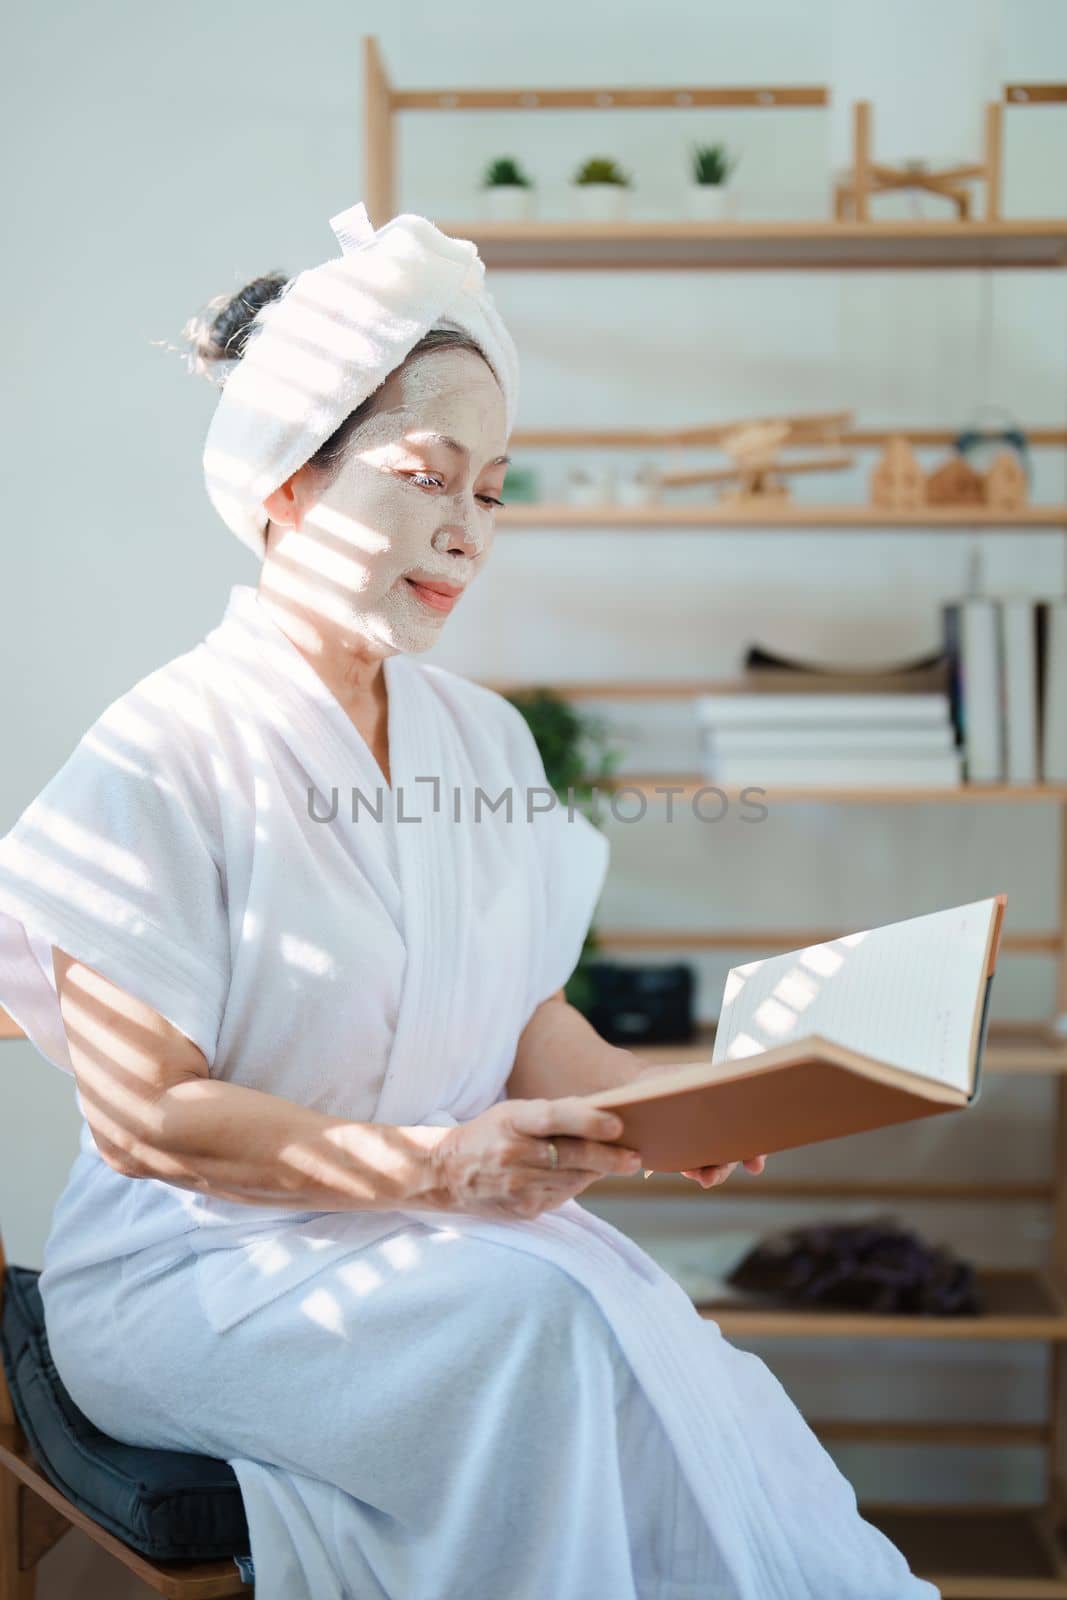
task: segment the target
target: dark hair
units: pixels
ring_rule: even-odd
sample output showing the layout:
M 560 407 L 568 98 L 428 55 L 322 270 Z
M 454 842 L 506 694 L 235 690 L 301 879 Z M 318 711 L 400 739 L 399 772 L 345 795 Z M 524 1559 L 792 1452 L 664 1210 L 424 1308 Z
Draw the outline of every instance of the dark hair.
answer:
M 263 324 L 258 320 L 261 309 L 280 296 L 293 282 L 278 271 L 255 278 L 235 294 L 216 297 L 186 323 L 182 333 L 188 347 L 190 369 L 209 378 L 219 386 L 225 385 L 226 367 L 240 359 L 251 339 Z M 353 410 L 309 459 L 310 466 L 329 474 L 340 466 L 353 433 L 377 412 L 384 381 Z M 498 377 L 483 348 L 461 328 L 442 322 L 423 335 L 394 370 L 398 370 L 425 352 L 450 349 L 469 350 L 481 357 L 494 375 Z

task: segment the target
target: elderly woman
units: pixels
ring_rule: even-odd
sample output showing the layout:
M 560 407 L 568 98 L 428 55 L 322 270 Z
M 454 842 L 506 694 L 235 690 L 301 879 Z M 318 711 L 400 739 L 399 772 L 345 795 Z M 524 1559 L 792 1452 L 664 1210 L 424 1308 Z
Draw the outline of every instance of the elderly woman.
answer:
M 619 1144 L 620 1123 L 581 1097 L 639 1075 L 639 1059 L 605 1043 L 563 997 L 607 871 L 608 843 L 584 816 L 556 805 L 526 721 L 502 696 L 417 657 L 432 646 L 490 554 L 518 391 L 515 348 L 487 292 L 476 248 L 407 213 L 374 231 L 361 204 L 331 219 L 343 253 L 291 280 L 261 278 L 213 312 L 200 362 L 223 386 L 204 451 L 208 492 L 227 525 L 263 558 L 258 587 L 235 586 L 220 625 L 108 707 L 0 845 L 0 998 L 42 1053 L 76 1080 L 82 1143 L 53 1219 L 40 1283 L 53 1357 L 76 1402 L 118 1440 L 204 1452 L 232 1462 L 246 1503 L 258 1600 L 697 1600 L 917 1600 L 935 1593 L 858 1513 L 852 1491 L 762 1363 L 732 1348 L 643 1250 L 576 1201 L 602 1174 L 634 1172 L 641 1155 Z M 688 1175 L 706 1187 L 726 1173 L 706 1168 Z

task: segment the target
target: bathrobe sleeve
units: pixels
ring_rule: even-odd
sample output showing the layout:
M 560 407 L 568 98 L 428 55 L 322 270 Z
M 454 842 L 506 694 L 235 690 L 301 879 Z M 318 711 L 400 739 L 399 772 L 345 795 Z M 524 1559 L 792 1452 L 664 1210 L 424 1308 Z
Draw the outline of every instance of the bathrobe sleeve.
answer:
M 50 946 L 57 946 L 158 1011 L 201 1049 L 211 1065 L 229 981 L 228 921 L 218 858 L 187 726 L 133 691 L 111 705 L 81 739 L 73 753 L 0 841 L 0 1002 L 44 1057 L 70 1075 L 73 1070 L 55 988 Z
M 544 919 L 540 961 L 536 966 L 530 1000 L 530 1011 L 566 983 L 575 970 L 603 888 L 610 859 L 610 844 L 605 836 L 576 806 L 569 810 L 565 800 L 558 800 L 548 809 L 534 811 L 532 821 Z M 520 785 L 539 791 L 534 800 L 534 807 L 545 805 L 552 794 L 538 746 L 523 715 L 509 702 L 504 702 L 508 708 L 514 762 Z

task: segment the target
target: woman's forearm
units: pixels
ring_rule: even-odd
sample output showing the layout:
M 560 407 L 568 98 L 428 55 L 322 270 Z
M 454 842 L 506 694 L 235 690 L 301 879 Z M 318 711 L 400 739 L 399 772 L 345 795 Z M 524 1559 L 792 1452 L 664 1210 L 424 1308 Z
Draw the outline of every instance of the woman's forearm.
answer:
M 150 1133 L 145 1127 L 136 1143 L 126 1142 L 121 1169 L 136 1177 L 153 1177 L 181 1187 L 252 1205 L 268 1204 L 302 1210 L 388 1210 L 409 1205 L 432 1208 L 444 1203 L 432 1161 L 433 1149 L 447 1130 L 439 1127 L 365 1123 L 326 1115 L 283 1098 L 242 1085 L 198 1076 L 171 1085 L 154 1099 Z
M 577 1009 L 567 1002 L 561 990 L 537 1007 L 520 1037 L 511 1073 L 506 1085 L 509 1098 L 557 1098 L 572 1094 L 590 1093 L 632 1081 L 643 1069 L 643 1062 L 631 1052 L 607 1043 Z

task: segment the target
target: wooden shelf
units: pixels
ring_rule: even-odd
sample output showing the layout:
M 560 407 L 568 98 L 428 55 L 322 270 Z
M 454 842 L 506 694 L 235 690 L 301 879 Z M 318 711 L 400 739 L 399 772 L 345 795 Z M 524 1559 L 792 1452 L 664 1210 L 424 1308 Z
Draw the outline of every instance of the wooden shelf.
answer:
M 740 803 L 743 794 L 754 789 L 759 789 L 761 803 L 793 801 L 845 802 L 858 804 L 913 803 L 973 804 L 1035 802 L 1067 804 L 1067 783 L 1016 784 L 992 783 L 969 783 L 948 787 L 884 786 L 880 787 L 819 785 L 752 784 L 743 786 L 718 784 L 714 778 L 690 773 L 675 774 L 618 773 L 593 780 L 600 789 L 608 791 L 614 788 L 647 791 L 649 798 L 667 798 L 655 792 L 670 786 L 683 792 L 674 799 L 690 798 L 701 789 L 713 788 L 733 802 Z
M 591 222 L 565 219 L 504 222 L 478 219 L 435 221 L 444 234 L 474 241 L 488 270 L 770 270 L 1052 268 L 1067 266 L 1067 218 L 993 221 L 756 221 L 710 222 L 680 219 Z
M 513 430 L 509 443 L 520 449 L 600 450 L 605 449 L 640 450 L 720 449 L 724 437 L 737 425 L 733 422 L 678 426 L 617 428 L 605 427 L 548 427 L 526 426 Z M 862 449 L 882 448 L 892 438 L 903 437 L 914 447 L 946 447 L 954 444 L 960 430 L 923 424 L 896 426 L 842 426 L 839 441 L 842 447 Z M 1028 425 L 1023 428 L 1030 449 L 1067 446 L 1067 428 L 1053 425 Z M 811 426 L 813 414 L 798 414 L 791 418 L 794 443 L 809 443 L 805 430 Z M 824 420 L 826 414 L 814 414 L 814 419 Z
M 901 1549 L 915 1573 L 933 1582 L 945 1600 L 1064 1600 L 1067 1595 L 1067 1570 L 1048 1513 L 1041 1509 L 974 1506 L 897 1508 L 864 1505 L 862 1513 Z
M 703 504 L 600 505 L 588 506 L 549 502 L 532 504 L 510 503 L 497 513 L 496 530 L 514 529 L 587 528 L 619 529 L 660 527 L 694 531 L 707 531 L 757 527 L 772 530 L 825 530 L 900 529 L 965 531 L 978 528 L 1021 531 L 1067 528 L 1067 505 L 1031 505 L 1011 513 L 998 513 L 982 507 L 930 506 L 919 512 L 885 510 L 864 504 L 809 504 L 801 502 L 761 505 L 726 505 L 710 501 Z
M 749 1175 L 740 1168 L 730 1177 L 725 1199 L 748 1201 L 829 1201 L 909 1203 L 916 1202 L 979 1203 L 999 1205 L 1003 1203 L 1048 1204 L 1057 1198 L 1054 1182 L 961 1182 L 903 1178 L 863 1179 L 777 1178 L 772 1167 L 769 1174 Z M 598 1178 L 594 1195 L 596 1199 L 609 1194 L 633 1200 L 694 1199 L 703 1194 L 718 1198 L 719 1190 L 703 1190 L 680 1174 L 654 1172 L 647 1181 L 642 1174 Z
M 728 1338 L 810 1338 L 1015 1341 L 1067 1342 L 1067 1309 L 1048 1278 L 1037 1270 L 983 1270 L 976 1274 L 977 1287 L 989 1309 L 979 1316 L 930 1316 L 740 1304 L 730 1301 L 697 1303 L 699 1315 L 715 1321 Z
M 773 952 L 789 951 L 832 942 L 854 931 L 801 928 L 774 930 L 764 927 L 754 929 L 634 928 L 600 927 L 597 931 L 600 944 L 607 949 L 678 949 Z M 1064 940 L 1059 933 L 1013 931 L 1002 936 L 1001 949 L 1005 952 L 1047 955 L 1060 955 L 1064 948 Z
M 983 1073 L 1007 1074 L 1058 1075 L 1067 1074 L 1067 1036 L 1059 1041 L 1044 1024 L 1022 1023 L 992 1023 L 989 1028 L 982 1064 Z M 709 1061 L 714 1047 L 715 1024 L 709 1023 L 700 1026 L 693 1042 L 672 1045 L 637 1045 L 632 1047 L 635 1053 L 649 1062 L 683 1065 Z

